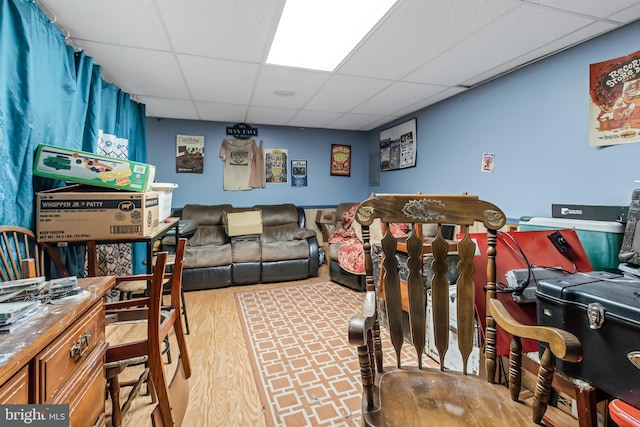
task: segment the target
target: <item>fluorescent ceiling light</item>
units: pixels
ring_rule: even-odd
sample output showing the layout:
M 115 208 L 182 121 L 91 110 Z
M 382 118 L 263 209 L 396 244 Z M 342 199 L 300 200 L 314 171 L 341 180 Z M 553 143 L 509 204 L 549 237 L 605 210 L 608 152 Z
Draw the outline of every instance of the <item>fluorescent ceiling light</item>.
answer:
M 392 7 L 398 0 L 287 0 L 266 62 L 272 64 L 327 71 L 333 71 L 340 63 Z

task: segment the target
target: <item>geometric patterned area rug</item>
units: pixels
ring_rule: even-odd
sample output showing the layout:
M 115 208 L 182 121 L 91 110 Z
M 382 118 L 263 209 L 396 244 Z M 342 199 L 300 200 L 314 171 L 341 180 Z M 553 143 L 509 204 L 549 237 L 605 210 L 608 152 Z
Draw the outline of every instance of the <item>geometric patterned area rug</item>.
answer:
M 263 290 L 239 292 L 235 294 L 239 313 L 268 425 L 273 427 L 344 426 L 360 426 L 361 396 L 362 391 L 356 349 L 348 344 L 348 322 L 353 315 L 361 311 L 365 293 L 352 291 L 334 283 L 326 283 L 295 285 Z M 380 328 L 385 335 L 386 329 Z M 408 358 L 416 358 L 408 354 Z

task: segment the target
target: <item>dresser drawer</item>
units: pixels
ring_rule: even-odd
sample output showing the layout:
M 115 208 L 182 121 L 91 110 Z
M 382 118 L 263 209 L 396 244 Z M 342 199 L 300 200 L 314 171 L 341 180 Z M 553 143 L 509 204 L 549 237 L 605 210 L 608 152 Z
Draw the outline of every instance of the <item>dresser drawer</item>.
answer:
M 22 368 L 0 387 L 0 403 L 5 404 L 25 404 L 29 403 L 29 380 L 28 365 Z
M 48 403 L 55 404 L 69 404 L 69 426 L 74 427 L 94 426 L 98 422 L 105 409 L 105 399 L 106 381 L 104 367 L 104 360 L 108 344 L 102 340 L 86 358 L 84 362 L 68 381 Z
M 47 403 L 51 398 L 68 380 L 99 344 L 104 342 L 104 305 L 100 303 L 92 307 L 64 332 L 46 349 L 39 354 L 35 360 L 38 383 L 37 403 Z

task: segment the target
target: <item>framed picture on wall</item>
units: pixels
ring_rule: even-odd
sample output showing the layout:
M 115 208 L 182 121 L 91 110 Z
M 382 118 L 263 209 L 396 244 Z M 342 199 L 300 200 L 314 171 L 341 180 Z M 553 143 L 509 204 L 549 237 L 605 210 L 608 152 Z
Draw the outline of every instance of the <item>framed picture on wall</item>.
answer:
M 416 119 L 412 119 L 380 132 L 379 140 L 380 146 L 380 171 L 387 171 L 413 167 L 416 165 L 416 150 L 417 146 L 416 127 Z
M 307 187 L 307 160 L 291 160 L 291 175 L 292 179 L 290 184 L 295 187 Z
M 350 176 L 351 154 L 351 145 L 346 145 L 332 144 L 331 149 L 331 169 L 330 174 L 338 176 Z
M 204 155 L 204 136 L 177 135 L 176 140 L 176 173 L 203 173 Z

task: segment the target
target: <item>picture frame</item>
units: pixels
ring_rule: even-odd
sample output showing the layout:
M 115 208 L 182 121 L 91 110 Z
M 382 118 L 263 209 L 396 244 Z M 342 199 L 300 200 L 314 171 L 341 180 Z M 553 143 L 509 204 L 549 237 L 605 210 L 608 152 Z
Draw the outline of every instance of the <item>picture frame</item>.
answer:
M 351 162 L 351 145 L 336 144 L 332 144 L 331 147 L 330 175 L 335 176 L 350 176 Z
M 307 160 L 291 160 L 291 186 L 296 187 L 307 187 Z
M 202 174 L 204 165 L 204 136 L 182 135 L 176 135 L 176 173 L 195 173 Z
M 402 169 L 416 166 L 417 141 L 416 126 L 416 119 L 414 118 L 387 129 L 381 131 L 379 136 L 380 150 L 380 171 L 388 171 Z

